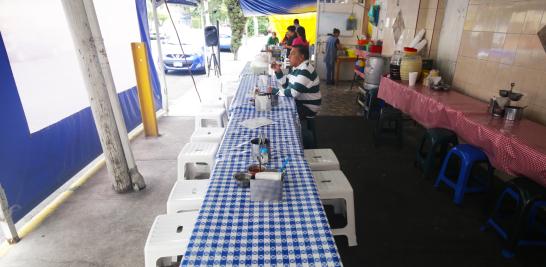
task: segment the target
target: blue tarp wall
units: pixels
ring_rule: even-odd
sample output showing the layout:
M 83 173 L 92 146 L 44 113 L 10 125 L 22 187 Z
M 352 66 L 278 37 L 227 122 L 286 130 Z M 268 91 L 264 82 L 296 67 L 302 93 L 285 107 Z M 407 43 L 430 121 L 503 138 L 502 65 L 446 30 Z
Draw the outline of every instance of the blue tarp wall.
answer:
M 0 131 L 0 182 L 6 192 L 8 201 L 12 211 L 13 220 L 17 221 L 103 152 L 101 148 L 90 106 L 66 118 L 35 133 L 30 133 L 2 37 L 0 32 L 0 121 L 3 125 Z M 118 94 L 128 132 L 141 123 L 141 118 L 136 86 Z M 148 57 L 152 58 L 150 52 L 146 4 L 145 0 L 135 0 L 137 10 L 141 39 L 148 45 Z M 149 60 L 152 77 L 152 84 L 156 109 L 161 109 L 162 102 L 159 81 L 154 65 L 153 60 Z
M 310 12 L 315 12 L 317 3 L 316 0 L 240 0 L 240 5 L 243 12 L 245 16 L 260 16 L 277 15 L 294 14 L 298 14 Z

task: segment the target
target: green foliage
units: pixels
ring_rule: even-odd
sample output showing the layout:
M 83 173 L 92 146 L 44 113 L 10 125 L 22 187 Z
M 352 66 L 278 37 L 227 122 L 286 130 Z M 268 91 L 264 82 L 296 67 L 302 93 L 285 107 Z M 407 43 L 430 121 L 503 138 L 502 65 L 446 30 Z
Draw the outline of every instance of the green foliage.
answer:
M 227 9 L 223 2 L 223 0 L 209 0 L 209 7 L 210 19 L 212 24 L 215 24 L 217 20 L 222 24 L 227 22 L 228 20 L 228 14 Z
M 224 0 L 227 10 L 232 32 L 231 45 L 232 52 L 234 53 L 234 59 L 237 60 L 238 54 L 238 50 L 241 45 L 241 41 L 243 36 L 246 20 L 241 9 L 239 5 L 239 0 Z
M 260 34 L 262 34 L 267 35 L 267 31 L 269 24 L 269 18 L 266 16 L 261 16 L 263 17 L 258 17 L 258 24 L 259 28 L 258 29 Z
M 266 35 L 269 24 L 269 18 L 265 16 L 260 16 L 262 17 L 257 17 L 258 23 L 258 30 L 259 34 L 261 34 Z M 247 32 L 249 36 L 253 36 L 254 34 L 254 21 L 252 18 L 248 18 L 247 28 Z
M 246 29 L 247 35 L 249 36 L 253 36 L 254 34 L 254 20 L 251 18 L 247 18 Z

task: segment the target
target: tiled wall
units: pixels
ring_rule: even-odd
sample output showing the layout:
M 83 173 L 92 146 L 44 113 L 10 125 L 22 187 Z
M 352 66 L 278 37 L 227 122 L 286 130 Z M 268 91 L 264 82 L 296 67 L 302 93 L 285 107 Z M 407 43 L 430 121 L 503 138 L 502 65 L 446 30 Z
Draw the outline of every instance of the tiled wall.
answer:
M 396 49 L 401 49 L 413 40 L 416 30 L 417 18 L 419 10 L 420 0 L 385 0 L 381 2 L 380 20 L 378 27 L 374 31 L 373 39 L 377 39 L 376 36 L 383 40 L 383 49 L 382 53 L 387 56 L 392 55 Z M 399 10 L 402 10 L 402 14 L 405 26 L 405 29 L 397 45 L 395 43 L 392 28 L 393 22 L 397 15 Z
M 457 56 L 453 85 L 465 93 L 483 100 L 487 100 L 491 97 L 497 95 L 499 89 L 507 89 L 512 81 L 516 83 L 516 90 L 525 93 L 524 99 L 519 104 L 528 106 L 524 113 L 531 119 L 546 124 L 546 54 L 537 36 L 537 32 L 546 25 L 546 1 L 542 0 L 527 1 L 487 0 L 470 0 L 464 22 L 464 26 Z M 444 44 L 440 40 L 439 49 Z
M 438 13 L 443 15 L 443 19 L 436 18 L 437 23 L 441 24 L 439 32 L 439 36 L 435 35 L 433 41 L 433 45 L 431 53 L 431 57 L 434 58 L 434 53 L 436 57 L 436 67 L 439 69 L 442 76 L 448 83 L 452 82 L 458 57 L 458 53 L 466 15 L 469 2 L 469 0 L 440 0 L 439 10 Z
M 425 38 L 427 41 L 427 45 L 421 53 L 425 57 L 435 58 L 438 48 L 440 31 L 442 23 L 444 13 L 445 9 L 446 0 L 421 0 L 419 10 L 417 21 L 416 30 L 418 32 L 422 29 L 426 30 Z

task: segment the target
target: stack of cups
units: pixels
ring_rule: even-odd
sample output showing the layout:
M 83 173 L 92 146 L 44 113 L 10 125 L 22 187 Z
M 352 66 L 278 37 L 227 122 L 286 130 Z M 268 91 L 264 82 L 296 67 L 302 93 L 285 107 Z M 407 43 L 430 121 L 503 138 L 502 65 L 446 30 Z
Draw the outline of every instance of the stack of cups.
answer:
M 416 83 L 418 76 L 419 73 L 417 72 L 409 72 L 409 86 L 415 86 L 416 84 Z

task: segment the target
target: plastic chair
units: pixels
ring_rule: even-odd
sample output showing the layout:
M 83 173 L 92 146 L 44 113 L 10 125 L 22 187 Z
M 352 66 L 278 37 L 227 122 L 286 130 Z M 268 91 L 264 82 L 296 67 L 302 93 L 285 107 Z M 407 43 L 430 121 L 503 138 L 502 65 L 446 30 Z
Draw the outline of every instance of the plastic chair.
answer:
M 203 202 L 210 180 L 178 180 L 174 185 L 169 195 L 167 202 L 167 214 L 173 214 L 188 211 L 195 211 L 199 210 Z
M 460 205 L 463 200 L 464 194 L 469 193 L 483 192 L 487 190 L 490 179 L 493 173 L 493 169 L 489 162 L 487 157 L 483 151 L 476 147 L 468 144 L 461 144 L 452 148 L 447 155 L 442 165 L 441 169 L 434 186 L 438 188 L 442 182 L 455 191 L 454 194 L 453 200 L 455 204 Z M 456 181 L 452 181 L 448 176 L 448 166 L 452 157 L 458 157 L 461 162 Z M 480 177 L 473 174 L 473 167 L 480 163 L 484 163 L 487 164 L 487 177 Z M 470 181 L 471 183 L 477 182 L 475 185 L 469 186 Z
M 214 162 L 215 156 L 218 149 L 218 143 L 207 143 L 201 142 L 199 143 L 187 143 L 183 148 L 179 154 L 177 158 L 178 172 L 178 179 L 180 180 L 199 179 L 196 174 L 197 167 L 194 165 L 202 166 L 206 169 L 209 174 L 212 169 Z
M 454 132 L 447 129 L 439 128 L 431 128 L 426 130 L 425 134 L 423 135 L 418 151 L 417 149 L 415 165 L 423 171 L 423 177 L 428 178 L 437 165 L 438 159 L 442 162 L 448 150 L 458 144 L 457 136 Z
M 352 186 L 341 170 L 334 170 L 332 171 L 313 171 L 313 175 L 316 182 L 321 201 L 325 204 L 334 204 L 334 213 L 338 214 L 342 213 L 346 217 L 347 223 L 345 227 L 332 229 L 333 235 L 344 235 L 347 237 L 349 246 L 357 246 L 354 201 Z
M 183 213 L 165 215 L 160 215 L 156 217 L 148 235 L 144 248 L 145 262 L 145 267 L 156 267 L 158 258 L 171 257 L 182 255 L 185 253 L 198 215 L 198 212 L 185 212 Z
M 304 158 L 308 163 L 312 171 L 319 171 L 336 170 L 340 170 L 340 165 L 338 160 L 335 154 L 332 149 L 304 149 Z
M 544 235 L 546 231 L 545 225 L 539 223 L 537 219 L 539 214 L 546 212 L 546 189 L 532 181 L 524 177 L 519 177 L 507 182 L 505 187 L 499 197 L 491 215 L 484 226 L 480 229 L 484 231 L 491 227 L 498 233 L 505 242 L 502 255 L 507 258 L 512 258 L 514 255 L 514 251 L 517 246 L 526 245 L 546 245 L 546 239 L 539 240 L 533 239 L 534 240 L 525 239 L 529 230 L 537 230 Z
M 222 140 L 225 130 L 225 128 L 217 127 L 208 127 L 206 128 L 197 128 L 193 133 L 190 139 L 192 143 L 197 142 L 208 142 L 217 143 L 219 144 Z
M 393 134 L 397 141 L 398 146 L 402 148 L 403 142 L 403 122 L 402 113 L 398 110 L 391 106 L 387 105 L 382 108 L 375 128 L 373 134 L 374 144 L 376 147 L 380 145 L 381 142 L 385 140 L 385 134 Z
M 224 120 L 227 119 L 225 108 L 223 108 L 223 101 L 222 103 L 222 108 L 206 107 L 202 107 L 199 112 L 195 117 L 195 129 L 209 127 L 225 127 Z M 210 122 L 214 122 L 213 126 L 206 122 Z

